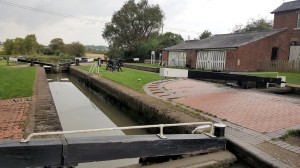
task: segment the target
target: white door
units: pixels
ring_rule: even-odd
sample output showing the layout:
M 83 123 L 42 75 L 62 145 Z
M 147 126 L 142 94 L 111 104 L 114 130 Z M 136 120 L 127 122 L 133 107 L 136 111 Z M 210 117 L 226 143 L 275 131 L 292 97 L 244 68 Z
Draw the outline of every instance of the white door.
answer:
M 290 51 L 289 60 L 294 61 L 300 61 L 300 46 L 290 46 Z
M 225 69 L 226 57 L 226 51 L 199 51 L 197 54 L 197 59 L 196 68 L 198 69 L 207 70 L 218 71 L 222 71 Z
M 185 67 L 186 65 L 186 52 L 169 52 L 168 65 L 168 66 L 175 67 Z

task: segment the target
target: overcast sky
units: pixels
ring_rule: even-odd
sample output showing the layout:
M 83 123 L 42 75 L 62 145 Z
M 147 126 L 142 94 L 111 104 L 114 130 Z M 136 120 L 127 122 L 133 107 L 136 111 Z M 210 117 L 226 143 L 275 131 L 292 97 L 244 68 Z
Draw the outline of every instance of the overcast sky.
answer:
M 119 10 L 126 1 L 124 0 L 32 0 L 0 0 L 0 41 L 4 42 L 8 38 L 13 39 L 17 37 L 24 37 L 28 34 L 36 34 L 39 43 L 46 45 L 54 38 L 61 38 L 67 43 L 78 41 L 86 45 L 108 45 L 101 36 L 105 23 L 109 22 L 114 12 Z M 164 27 L 164 32 L 169 31 L 180 34 L 187 40 L 188 38 L 192 39 L 199 36 L 200 33 L 207 29 L 216 34 L 230 33 L 236 24 L 245 24 L 251 18 L 265 17 L 268 19 L 273 19 L 271 12 L 283 3 L 283 0 L 148 0 L 150 4 L 159 4 L 165 14 Z M 92 22 L 85 19 L 82 20 L 69 18 L 72 17 L 88 18 L 90 20 L 99 20 L 96 22 Z M 56 15 L 47 14 L 48 11 L 55 12 Z M 57 16 L 58 15 L 71 15 L 67 17 Z M 33 12 L 38 9 L 44 12 Z

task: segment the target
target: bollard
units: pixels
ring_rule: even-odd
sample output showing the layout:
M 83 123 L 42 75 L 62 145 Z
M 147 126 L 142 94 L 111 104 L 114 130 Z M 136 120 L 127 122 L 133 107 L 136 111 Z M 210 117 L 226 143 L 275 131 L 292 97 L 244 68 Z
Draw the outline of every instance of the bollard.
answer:
M 31 61 L 30 66 L 34 66 L 34 60 L 32 58 Z
M 217 123 L 215 124 L 214 125 L 214 135 L 217 137 L 224 137 L 225 135 L 225 127 L 227 126 L 222 123 Z

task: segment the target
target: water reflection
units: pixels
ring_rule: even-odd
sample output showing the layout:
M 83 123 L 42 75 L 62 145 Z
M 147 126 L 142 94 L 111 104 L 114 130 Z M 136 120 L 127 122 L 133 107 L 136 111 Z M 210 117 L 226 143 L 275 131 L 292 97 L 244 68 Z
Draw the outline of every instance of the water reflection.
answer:
M 49 74 L 47 75 L 51 92 L 56 106 L 57 110 L 62 126 L 63 130 L 76 130 L 87 129 L 104 128 L 136 125 L 138 124 L 121 112 L 118 109 L 108 102 L 100 95 L 90 90 L 83 85 L 67 74 Z M 79 164 L 78 168 L 79 167 L 116 167 L 128 165 L 137 163 L 139 159 L 135 158 L 136 159 L 125 159 L 113 161 L 99 162 L 93 163 Z M 122 131 L 118 130 L 118 131 L 97 132 L 91 133 L 79 134 L 65 135 L 68 137 L 76 137 L 99 136 L 117 135 L 132 134 L 146 134 L 146 130 L 138 130 Z

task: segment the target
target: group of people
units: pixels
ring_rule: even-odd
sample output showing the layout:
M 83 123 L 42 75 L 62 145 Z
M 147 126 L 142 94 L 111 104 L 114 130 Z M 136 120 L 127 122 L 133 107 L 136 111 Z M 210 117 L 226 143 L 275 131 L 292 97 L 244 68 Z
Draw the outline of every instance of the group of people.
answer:
M 121 59 L 111 59 L 107 58 L 106 63 L 106 70 L 110 70 L 113 71 L 117 70 L 118 72 L 123 70 L 122 69 L 121 67 L 123 66 Z M 101 66 L 102 62 L 101 58 L 99 58 L 98 61 L 98 66 Z

